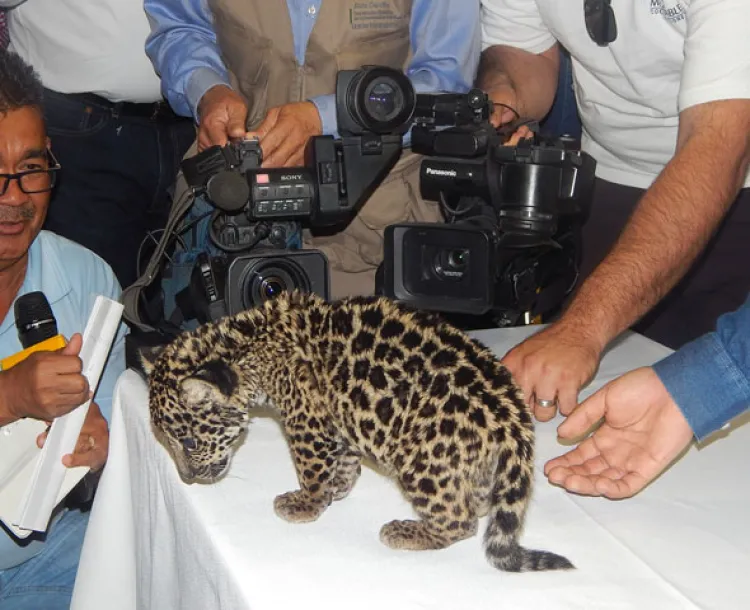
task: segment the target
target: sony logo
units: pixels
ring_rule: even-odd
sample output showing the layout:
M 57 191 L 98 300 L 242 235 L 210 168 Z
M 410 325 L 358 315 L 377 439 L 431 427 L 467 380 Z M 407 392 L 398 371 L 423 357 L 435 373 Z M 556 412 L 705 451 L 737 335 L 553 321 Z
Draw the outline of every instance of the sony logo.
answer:
M 304 175 L 300 174 L 289 174 L 287 175 L 281 175 L 280 178 L 283 181 L 301 181 Z
M 458 176 L 456 170 L 450 170 L 434 169 L 427 166 L 426 171 L 426 175 L 433 175 L 437 176 L 450 177 L 454 178 Z

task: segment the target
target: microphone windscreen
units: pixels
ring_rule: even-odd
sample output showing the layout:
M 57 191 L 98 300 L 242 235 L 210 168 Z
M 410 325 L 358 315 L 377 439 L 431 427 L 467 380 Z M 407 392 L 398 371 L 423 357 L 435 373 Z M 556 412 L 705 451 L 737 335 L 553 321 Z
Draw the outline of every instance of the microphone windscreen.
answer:
M 248 202 L 250 197 L 250 187 L 246 178 L 242 173 L 231 171 L 220 171 L 208 181 L 206 192 L 208 199 L 219 209 L 230 214 L 239 213 Z
M 52 337 L 58 334 L 57 324 L 50 305 L 45 295 L 40 290 L 22 295 L 15 301 L 14 308 L 15 320 L 20 342 L 25 349 Z

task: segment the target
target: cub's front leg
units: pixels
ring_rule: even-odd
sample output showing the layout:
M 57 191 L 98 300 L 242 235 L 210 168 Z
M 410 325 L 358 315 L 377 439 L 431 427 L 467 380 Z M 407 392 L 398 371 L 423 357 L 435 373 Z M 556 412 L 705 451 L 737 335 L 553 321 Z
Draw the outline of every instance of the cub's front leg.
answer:
M 288 437 L 298 479 L 301 489 L 276 496 L 274 503 L 275 512 L 282 518 L 291 522 L 308 522 L 316 520 L 332 502 L 335 490 L 333 484 L 337 463 L 338 442 L 325 434 L 322 422 L 313 417 L 307 418 L 298 417 L 284 424 Z

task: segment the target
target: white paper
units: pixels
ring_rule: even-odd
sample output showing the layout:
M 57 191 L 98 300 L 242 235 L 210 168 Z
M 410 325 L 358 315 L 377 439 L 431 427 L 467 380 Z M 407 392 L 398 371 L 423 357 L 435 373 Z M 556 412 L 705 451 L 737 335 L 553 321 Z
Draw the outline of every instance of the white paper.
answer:
M 62 456 L 73 452 L 90 404 L 90 400 L 66 415 L 54 420 L 38 458 L 23 499 L 18 508 L 17 517 L 12 520 L 13 530 L 45 531 L 53 510 L 59 501 L 62 489 L 68 485 L 70 470 L 62 464 Z M 83 335 L 83 342 L 80 354 L 83 366 L 83 374 L 87 379 L 93 393 L 96 389 L 109 352 L 119 327 L 123 309 L 122 303 L 98 295 Z M 79 481 L 88 469 L 82 468 L 78 477 Z

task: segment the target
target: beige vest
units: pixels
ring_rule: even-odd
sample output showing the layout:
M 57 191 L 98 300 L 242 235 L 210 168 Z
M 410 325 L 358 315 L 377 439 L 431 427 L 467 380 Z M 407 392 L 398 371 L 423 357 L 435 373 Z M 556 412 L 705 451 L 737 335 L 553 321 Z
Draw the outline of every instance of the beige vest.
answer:
M 294 51 L 294 41 L 287 3 L 282 0 L 209 0 L 219 47 L 222 51 L 222 58 L 229 72 L 232 86 L 244 96 L 249 105 L 248 126 L 256 126 L 271 107 L 334 93 L 337 70 L 357 69 L 365 64 L 378 64 L 400 69 L 406 67 L 410 54 L 410 34 L 411 0 L 323 0 L 307 46 L 304 65 L 298 65 Z
M 233 86 L 248 102 L 248 128 L 252 129 L 262 120 L 269 108 L 335 92 L 336 72 L 376 64 L 402 69 L 409 63 L 411 56 L 410 38 L 412 0 L 323 0 L 306 49 L 304 65 L 298 65 L 294 51 L 294 43 L 287 3 L 283 0 L 208 0 L 213 16 L 218 43 Z M 422 201 L 419 195 L 419 156 L 405 150 L 397 164 L 343 232 L 327 237 L 313 237 L 306 233 L 305 245 L 323 250 L 330 260 L 333 297 L 372 293 L 374 285 L 374 272 L 383 255 L 383 231 L 387 225 L 411 221 L 434 222 L 442 218 L 435 203 Z

